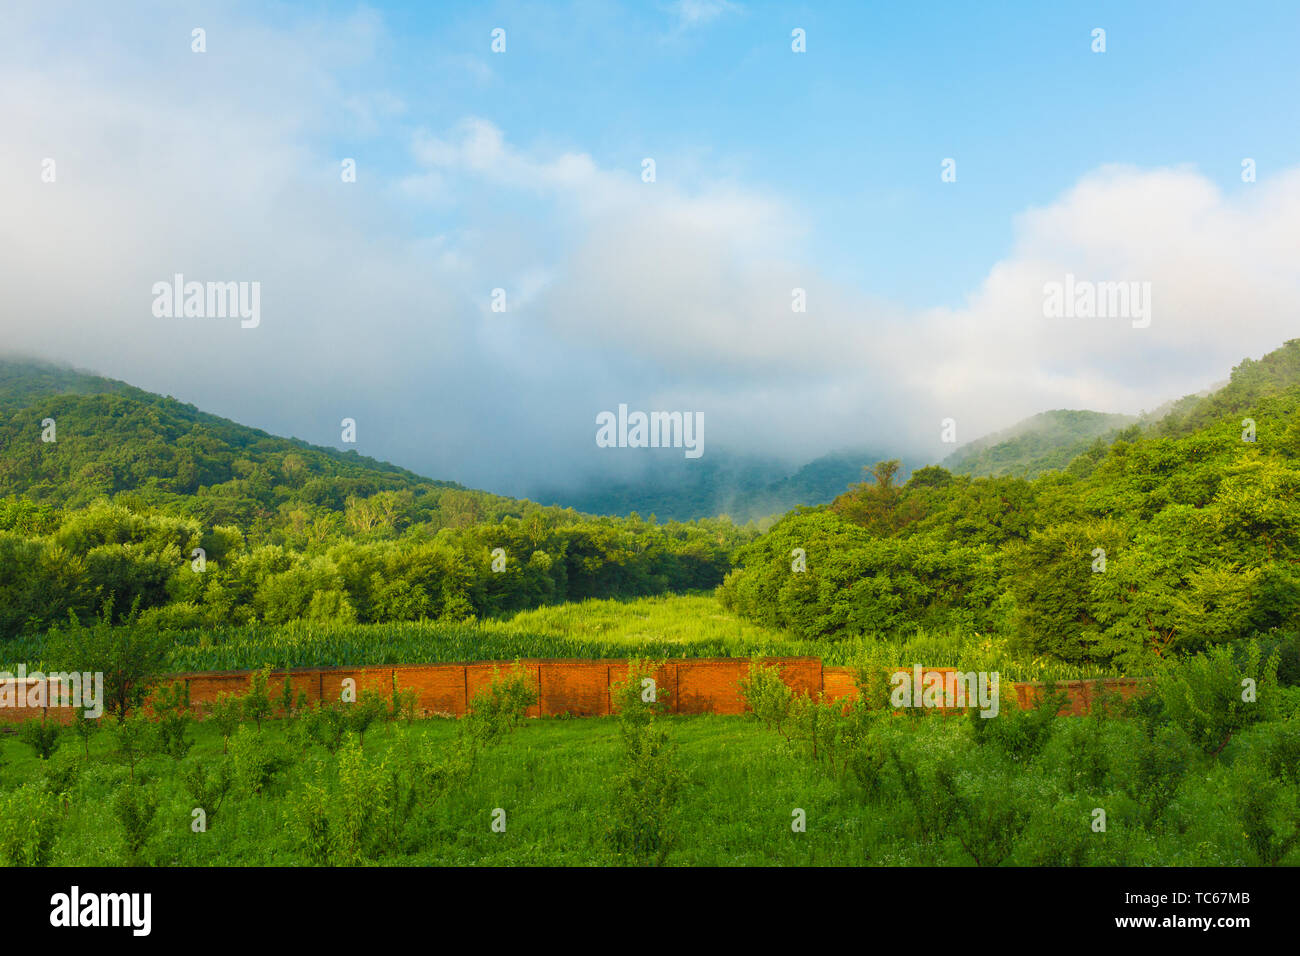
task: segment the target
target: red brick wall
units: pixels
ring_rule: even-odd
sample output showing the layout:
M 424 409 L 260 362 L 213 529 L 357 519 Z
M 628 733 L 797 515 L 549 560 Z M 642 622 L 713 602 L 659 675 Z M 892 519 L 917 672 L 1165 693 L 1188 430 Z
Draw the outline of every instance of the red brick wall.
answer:
M 492 680 L 494 672 L 508 673 L 516 666 L 514 662 L 477 662 L 464 664 L 412 665 L 302 669 L 287 672 L 296 699 L 300 690 L 310 702 L 340 700 L 344 678 L 353 678 L 358 693 L 375 692 L 390 697 L 395 678 L 398 688 L 416 691 L 418 711 L 427 714 L 464 715 L 469 701 Z M 528 710 L 528 716 L 602 716 L 612 714 L 611 687 L 627 679 L 627 660 L 524 660 L 519 663 L 538 695 L 538 703 Z M 738 682 L 748 674 L 750 661 L 742 658 L 668 659 L 656 670 L 655 679 L 668 696 L 672 712 L 684 714 L 741 714 L 745 709 Z M 777 667 L 782 679 L 798 693 L 848 700 L 856 698 L 855 668 L 824 666 L 818 658 L 774 658 L 763 662 Z M 187 681 L 196 711 L 222 694 L 245 694 L 249 688 L 251 671 L 178 674 L 168 679 Z M 1062 715 L 1085 715 L 1097 694 L 1095 681 L 1069 681 L 1057 686 L 1068 695 Z M 1126 678 L 1101 681 L 1107 691 L 1128 699 L 1141 692 L 1146 681 Z M 1030 706 L 1043 695 L 1041 684 L 1019 683 L 1013 686 L 1020 706 Z M 12 723 L 40 716 L 42 711 L 25 708 L 0 708 L 0 723 Z M 274 702 L 279 698 L 286 672 L 272 672 L 267 691 Z M 47 717 L 63 722 L 71 720 L 72 708 L 46 708 Z M 924 670 L 949 671 L 950 667 Z

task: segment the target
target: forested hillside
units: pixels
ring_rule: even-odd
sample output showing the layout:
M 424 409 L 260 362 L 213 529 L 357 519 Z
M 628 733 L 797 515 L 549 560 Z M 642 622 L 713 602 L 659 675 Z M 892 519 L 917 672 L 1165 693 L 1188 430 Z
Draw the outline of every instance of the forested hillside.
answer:
M 763 624 L 788 628 L 805 637 L 832 639 L 857 634 L 890 635 L 925 630 L 972 630 L 1013 640 L 1025 655 L 1137 668 L 1177 652 L 1259 635 L 1295 635 L 1300 607 L 1300 339 L 1257 362 L 1247 360 L 1234 370 L 1230 384 L 1212 396 L 1184 403 L 1171 419 L 1148 431 L 1133 427 L 1109 447 L 1099 443 L 1064 470 L 1033 479 L 960 477 L 941 467 L 922 468 L 900 485 L 889 462 L 876 467 L 873 480 L 856 486 L 829 506 L 790 514 L 761 538 L 744 547 L 719 594 L 724 604 Z M 794 549 L 804 549 L 807 571 L 793 570 Z M 1242 424 L 1246 417 L 1257 424 L 1253 442 Z
M 305 620 L 352 621 L 459 620 L 570 599 L 640 595 L 714 586 L 723 578 L 731 550 L 749 536 L 727 521 L 658 524 L 638 519 L 596 518 L 426 479 L 391 465 L 266 434 L 118 382 L 39 364 L 8 361 L 0 365 L 0 638 L 42 630 L 73 615 L 86 620 L 111 605 L 115 621 L 137 608 L 143 623 L 171 627 Z M 54 441 L 42 441 L 45 419 L 55 420 Z
M 706 458 L 685 462 L 678 453 L 665 454 L 634 481 L 614 478 L 591 479 L 575 489 L 540 489 L 535 496 L 540 501 L 570 506 L 587 513 L 625 515 L 636 513 L 680 520 L 727 515 L 740 524 L 776 517 L 798 506 L 829 503 L 850 482 L 859 477 L 864 463 L 877 459 L 885 452 L 862 449 L 839 451 L 824 455 L 794 470 L 775 460 L 734 455 L 712 450 Z
M 1118 435 L 1119 431 L 1137 420 L 1131 416 L 1082 410 L 1055 410 L 1038 414 L 1010 428 L 984 437 L 964 445 L 943 461 L 943 466 L 955 474 L 967 474 L 978 477 L 998 477 L 1006 475 L 1031 478 L 1051 469 L 1062 469 L 1100 437 Z

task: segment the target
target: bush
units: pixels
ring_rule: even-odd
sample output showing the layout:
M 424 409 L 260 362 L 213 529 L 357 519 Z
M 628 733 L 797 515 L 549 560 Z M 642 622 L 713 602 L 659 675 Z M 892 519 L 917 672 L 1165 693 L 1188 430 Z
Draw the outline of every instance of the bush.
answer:
M 1276 674 L 1278 661 L 1276 653 L 1263 660 L 1261 647 L 1253 641 L 1235 651 L 1230 645 L 1220 645 L 1165 667 L 1157 678 L 1157 692 L 1167 718 L 1183 729 L 1191 740 L 1207 754 L 1218 755 L 1237 732 L 1252 724 L 1271 719 L 1278 709 Z M 1248 681 L 1254 681 L 1255 695 L 1249 694 L 1245 688 Z
M 142 713 L 136 712 L 119 721 L 112 729 L 113 755 L 128 766 L 130 779 L 134 780 L 136 765 L 146 756 L 157 751 L 158 745 L 157 726 Z
M 789 686 L 782 680 L 777 667 L 764 665 L 758 657 L 750 663 L 747 677 L 740 681 L 741 692 L 750 710 L 768 729 L 777 731 L 789 739 L 784 727 L 791 709 L 793 692 Z
M 180 782 L 196 808 L 202 808 L 209 824 L 215 819 L 219 810 L 233 783 L 231 763 L 227 758 L 209 763 L 197 761 L 184 765 L 179 776 Z
M 216 700 L 205 706 L 208 717 L 214 724 L 223 739 L 223 753 L 228 752 L 229 742 L 240 724 L 243 711 L 243 705 L 241 699 L 233 695 L 227 694 L 220 694 Z
M 20 725 L 18 736 L 21 742 L 32 748 L 38 758 L 43 761 L 49 759 L 56 749 L 63 729 L 57 724 L 43 717 L 39 720 L 27 720 Z
M 303 741 L 319 743 L 330 753 L 338 752 L 348 728 L 348 715 L 343 705 L 317 705 L 306 711 L 299 724 L 298 732 Z
M 149 839 L 152 823 L 158 808 L 158 796 L 153 787 L 130 781 L 119 786 L 114 795 L 112 803 L 112 813 L 122 827 L 125 862 L 131 865 L 140 865 L 142 852 Z
M 171 644 L 170 638 L 138 623 L 134 609 L 123 625 L 112 626 L 112 600 L 105 602 L 102 616 L 90 627 L 84 627 L 70 614 L 70 622 L 67 628 L 52 627 L 46 639 L 47 671 L 77 671 L 103 674 L 105 698 L 109 711 L 121 718 L 142 704 L 156 675 L 163 670 Z
M 72 752 L 63 749 L 43 767 L 45 782 L 51 793 L 61 800 L 66 814 L 70 796 L 83 771 L 83 760 Z
M 1242 830 L 1256 865 L 1275 866 L 1285 861 L 1300 844 L 1300 793 L 1296 788 L 1262 772 L 1256 767 L 1242 767 L 1234 776 L 1233 806 L 1241 821 Z
M 229 749 L 235 785 L 242 791 L 253 796 L 261 795 L 273 781 L 276 776 L 292 764 L 292 759 L 281 746 L 270 741 L 247 725 L 241 725 L 231 740 Z
M 7 793 L 0 793 L 0 862 L 7 866 L 44 866 L 49 864 L 60 817 L 58 802 L 55 796 L 42 787 L 34 784 L 26 784 Z
M 512 731 L 523 720 L 527 709 L 537 703 L 537 692 L 526 672 L 518 665 L 504 676 L 495 669 L 492 681 L 470 701 L 466 721 L 467 730 L 477 741 L 479 746 L 491 745 Z
M 75 735 L 82 742 L 84 755 L 89 757 L 89 745 L 90 739 L 100 728 L 100 718 L 91 718 L 86 715 L 84 710 L 77 707 L 74 711 L 74 717 L 72 728 Z
M 253 721 L 260 733 L 262 720 L 269 718 L 272 712 L 272 706 L 268 691 L 270 668 L 268 664 L 259 670 L 253 670 L 249 692 L 242 700 L 243 715 L 244 719 Z
M 653 678 L 656 667 L 642 660 L 633 659 L 629 661 L 627 679 L 611 688 L 612 699 L 617 702 L 619 723 L 624 745 L 623 768 L 615 779 L 609 809 L 611 819 L 606 835 L 616 854 L 637 864 L 663 865 L 677 838 L 675 818 L 684 777 L 675 763 L 675 750 L 669 745 L 667 733 L 655 725 L 655 715 L 666 707 L 666 693 L 654 686 L 653 694 L 644 682 Z
M 1068 699 L 1065 694 L 1057 690 L 1055 682 L 1049 681 L 1044 684 L 1041 694 L 1031 707 L 1021 709 L 1012 693 L 1001 693 L 1006 687 L 1001 687 L 998 717 L 984 718 L 977 708 L 968 708 L 969 724 L 976 742 L 982 744 L 989 743 L 1003 752 L 1014 762 L 1028 762 L 1041 753 L 1052 735 L 1060 719 L 1057 715 Z
M 184 682 L 173 682 L 157 694 L 154 703 L 154 710 L 157 720 L 157 731 L 160 751 L 178 760 L 184 757 L 194 742 L 186 736 L 193 719 L 189 686 Z

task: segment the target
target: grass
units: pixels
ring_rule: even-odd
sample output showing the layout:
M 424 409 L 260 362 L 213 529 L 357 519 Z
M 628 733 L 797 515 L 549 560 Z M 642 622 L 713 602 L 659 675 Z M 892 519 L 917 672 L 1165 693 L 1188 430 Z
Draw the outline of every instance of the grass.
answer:
M 467 784 L 443 797 L 434 816 L 432 831 L 420 852 L 384 858 L 383 863 L 433 865 L 576 865 L 612 862 L 604 841 L 609 781 L 617 769 L 622 746 L 614 718 L 529 720 L 502 744 L 486 753 Z M 672 863 L 706 865 L 852 863 L 855 858 L 838 825 L 811 828 L 797 840 L 789 827 L 791 807 L 802 806 L 814 821 L 835 814 L 841 800 L 836 784 L 783 748 L 753 721 L 722 717 L 664 718 L 691 777 L 682 808 L 683 818 L 693 820 Z M 283 821 L 286 794 L 311 778 L 305 763 L 296 764 L 263 796 L 230 797 L 207 833 L 191 833 L 191 804 L 177 782 L 177 764 L 169 757 L 153 756 L 136 768 L 137 775 L 156 781 L 163 795 L 145 860 L 152 865 L 275 865 L 301 862 Z M 70 800 L 49 862 L 54 865 L 123 865 L 120 826 L 110 810 L 114 790 L 122 786 L 127 772 L 109 759 L 106 733 L 91 739 L 92 760 Z M 451 744 L 456 721 L 429 720 L 404 728 L 385 728 L 366 734 L 364 750 L 379 760 L 404 731 Z M 0 773 L 0 791 L 25 781 L 39 779 L 44 765 L 10 735 L 0 735 L 0 753 L 6 762 Z M 188 762 L 220 760 L 223 743 L 210 726 L 198 725 Z M 490 826 L 493 809 L 506 809 L 506 833 L 494 833 Z M 263 731 L 271 740 L 285 737 L 281 722 L 269 722 Z M 66 738 L 61 747 L 75 749 L 81 744 Z
M 661 717 L 687 781 L 674 824 L 676 840 L 668 865 L 971 865 L 960 839 L 963 826 L 980 826 L 1008 804 L 1021 813 L 1008 864 L 1244 865 L 1254 860 L 1236 808 L 1244 795 L 1264 782 L 1249 733 L 1218 761 L 1189 755 L 1186 771 L 1173 770 L 1177 787 L 1153 819 L 1146 819 L 1147 785 L 1135 786 L 1142 732 L 1131 720 L 1109 719 L 1103 725 L 1060 719 L 1037 755 L 1011 761 L 992 744 L 975 742 L 968 719 L 936 717 L 884 722 L 877 745 L 897 753 L 919 774 L 911 791 L 886 763 L 880 791 L 870 796 L 850 776 L 837 777 L 752 717 Z M 371 863 L 379 865 L 602 865 L 616 862 L 606 838 L 612 783 L 621 765 L 619 728 L 614 718 L 529 720 L 485 753 L 467 780 L 443 796 L 420 826 Z M 181 764 L 165 756 L 148 756 L 135 770 L 161 797 L 140 861 L 149 865 L 298 865 L 305 862 L 292 828 L 303 807 L 296 796 L 330 772 L 330 758 L 318 747 L 298 755 L 261 795 L 231 795 L 206 833 L 191 832 L 191 801 L 178 782 Z M 92 753 L 41 840 L 49 845 L 51 865 L 120 865 L 128 861 L 123 828 L 112 810 L 115 793 L 135 787 L 108 754 L 108 732 L 92 738 Z M 365 735 L 364 754 L 375 765 L 413 737 L 449 746 L 458 729 L 455 720 L 379 725 Z M 38 789 L 46 766 L 10 734 L 0 734 L 0 801 L 28 782 Z M 210 723 L 191 728 L 196 743 L 183 763 L 222 761 L 222 742 Z M 972 809 L 942 825 L 920 823 L 921 815 L 954 811 L 945 786 L 957 787 Z M 1080 754 L 1104 754 L 1104 773 L 1096 784 L 1081 781 Z M 1271 783 L 1280 809 L 1295 805 L 1296 786 Z M 268 743 L 287 741 L 285 723 L 272 720 L 261 731 Z M 1110 832 L 1096 833 L 1090 826 L 1094 807 L 1107 808 Z M 960 768 L 952 783 L 940 787 L 934 773 L 939 765 Z M 494 832 L 490 824 L 497 807 L 506 811 L 506 832 Z M 806 812 L 807 832 L 791 831 L 795 809 Z M 65 736 L 61 748 L 79 754 L 80 742 Z M 1284 862 L 1298 862 L 1300 851 L 1293 849 Z
M 523 611 L 508 619 L 457 623 L 434 621 L 370 624 L 293 623 L 277 627 L 264 625 L 178 633 L 168 666 L 172 672 L 251 669 L 268 663 L 275 667 L 412 664 L 541 658 L 816 656 L 829 665 L 854 665 L 872 657 L 905 666 L 954 667 L 1000 673 L 1004 679 L 1018 681 L 1126 676 L 1102 667 L 1076 667 L 1045 659 L 1024 660 L 1012 654 L 1005 639 L 970 633 L 900 635 L 891 639 L 853 638 L 836 641 L 811 641 L 753 623 L 723 610 L 711 594 L 687 594 L 624 600 L 591 600 Z M 0 649 L 4 668 L 26 661 L 29 671 L 41 660 L 40 640 L 28 639 Z

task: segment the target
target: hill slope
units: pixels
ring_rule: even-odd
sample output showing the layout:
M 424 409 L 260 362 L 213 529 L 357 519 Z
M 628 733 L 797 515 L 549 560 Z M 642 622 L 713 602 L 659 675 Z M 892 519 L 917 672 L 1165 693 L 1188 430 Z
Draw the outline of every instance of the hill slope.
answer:
M 208 523 L 248 524 L 269 519 L 286 504 L 342 510 L 350 497 L 368 497 L 386 491 L 447 498 L 472 511 L 476 519 L 495 512 L 518 513 L 524 502 L 468 490 L 452 482 L 430 480 L 389 463 L 269 434 L 121 382 L 44 363 L 0 358 L 0 497 L 13 495 L 59 507 L 77 508 L 99 498 L 130 492 L 146 503 L 171 505 Z M 42 423 L 49 418 L 55 422 L 52 437 Z
M 869 448 L 833 452 L 810 461 L 792 472 L 789 467 L 773 460 L 711 453 L 707 460 L 684 462 L 679 455 L 665 456 L 660 467 L 648 471 L 635 480 L 593 481 L 579 488 L 567 490 L 546 489 L 533 494 L 534 499 L 569 506 L 588 513 L 624 515 L 635 513 L 677 520 L 690 520 L 724 514 L 741 523 L 778 516 L 799 506 L 811 506 L 829 503 L 851 483 L 861 479 L 864 467 L 890 455 Z M 905 463 L 902 475 L 904 480 L 910 467 Z
M 1136 417 L 1091 411 L 1062 409 L 1039 413 L 1007 429 L 988 435 L 964 445 L 945 459 L 942 465 L 954 473 L 985 477 L 1013 476 L 1033 477 L 1047 470 L 1062 469 L 1100 437 L 1117 435 L 1121 429 L 1137 421 Z

